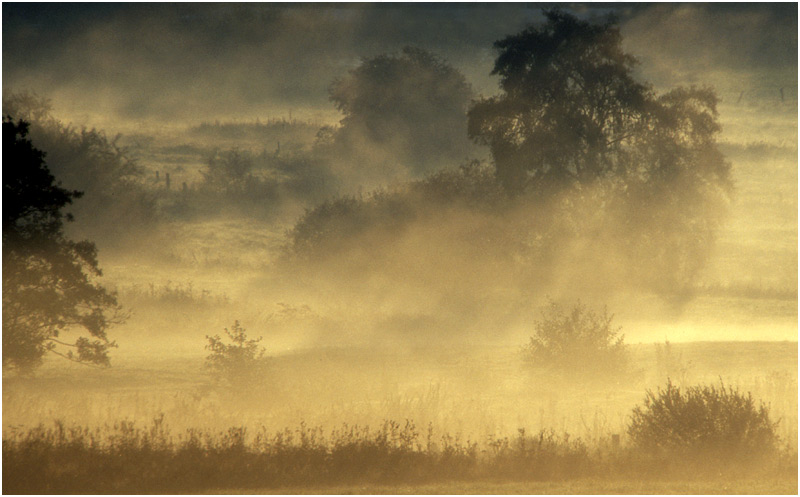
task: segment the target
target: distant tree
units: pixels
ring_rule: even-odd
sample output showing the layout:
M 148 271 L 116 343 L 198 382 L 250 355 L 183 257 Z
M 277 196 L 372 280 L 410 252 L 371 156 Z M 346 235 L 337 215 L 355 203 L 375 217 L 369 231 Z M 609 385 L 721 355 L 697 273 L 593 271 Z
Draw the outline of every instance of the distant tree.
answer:
M 444 159 L 462 160 L 470 143 L 466 138 L 466 111 L 472 96 L 472 90 L 463 75 L 457 70 L 429 52 L 418 48 L 405 47 L 400 55 L 382 55 L 365 59 L 344 77 L 333 82 L 330 89 L 330 98 L 344 115 L 341 126 L 334 138 L 337 143 L 356 152 L 363 147 L 374 156 L 376 149 L 386 150 L 397 159 L 404 161 L 414 172 L 421 173 L 439 168 Z
M 612 24 L 596 25 L 581 21 L 568 14 L 556 10 L 546 12 L 547 22 L 542 28 L 533 27 L 494 43 L 500 53 L 492 73 L 500 76 L 501 95 L 478 101 L 469 111 L 469 137 L 489 146 L 496 164 L 498 177 L 507 189 L 515 192 L 530 188 L 542 190 L 567 183 L 591 181 L 613 172 L 618 152 L 630 138 L 645 111 L 649 89 L 633 79 L 632 70 L 635 58 L 622 52 L 620 32 Z
M 534 333 L 527 348 L 527 358 L 534 366 L 554 369 L 573 374 L 619 373 L 624 370 L 626 361 L 624 337 L 620 332 L 621 328 L 612 325 L 613 317 L 608 314 L 605 308 L 599 314 L 578 301 L 571 309 L 566 310 L 560 305 L 551 301 L 542 313 L 542 318 L 535 323 Z
M 369 242 L 373 267 L 378 247 L 389 246 L 409 234 L 411 227 L 458 213 L 467 214 L 425 240 L 455 258 L 471 252 L 477 255 L 462 270 L 474 274 L 475 265 L 497 264 L 504 270 L 512 269 L 525 292 L 546 292 L 549 284 L 572 285 L 590 292 L 623 289 L 652 291 L 672 304 L 685 303 L 708 256 L 732 193 L 730 165 L 716 147 L 719 128 L 714 91 L 701 88 L 677 88 L 660 95 L 634 76 L 635 59 L 622 50 L 620 32 L 613 22 L 597 25 L 558 11 L 547 11 L 544 26 L 533 27 L 495 43 L 499 51 L 493 74 L 500 75 L 500 95 L 475 101 L 468 114 L 469 137 L 489 147 L 493 162 L 488 166 L 445 170 L 365 195 L 346 195 L 305 212 L 291 232 L 291 250 L 323 259 L 347 252 L 358 255 Z M 340 128 L 332 133 L 333 146 L 361 136 L 366 155 L 371 153 L 365 144 L 394 139 L 392 132 L 404 137 L 403 125 L 391 125 L 396 114 L 400 123 L 425 122 L 402 113 L 428 98 L 408 90 L 412 103 L 401 104 L 405 90 L 384 92 L 406 77 L 391 71 L 403 69 L 412 56 L 369 59 L 333 88 L 333 95 L 345 115 Z M 327 131 L 319 136 L 322 143 L 331 142 Z
M 661 95 L 634 77 L 635 58 L 622 50 L 620 33 L 613 21 L 602 24 L 587 23 L 559 10 L 549 10 L 543 26 L 533 27 L 494 43 L 499 53 L 492 73 L 500 76 L 501 95 L 478 100 L 469 111 L 469 137 L 490 147 L 498 180 L 510 195 L 525 197 L 536 206 L 567 198 L 561 214 L 576 231 L 607 232 L 631 261 L 630 268 L 639 275 L 652 274 L 650 283 L 667 291 L 686 284 L 702 266 L 732 190 L 729 164 L 717 148 L 716 137 L 720 129 L 717 118 L 715 91 L 705 88 L 677 88 Z
M 3 119 L 3 205 L 2 262 L 3 342 L 3 368 L 29 370 L 39 365 L 45 354 L 51 352 L 77 362 L 109 365 L 108 350 L 116 345 L 108 340 L 106 330 L 123 318 L 114 295 L 92 280 L 101 274 L 97 260 L 97 249 L 93 243 L 86 241 L 77 242 L 67 239 L 63 232 L 63 221 L 72 219 L 71 215 L 63 213 L 63 208 L 81 196 L 80 192 L 63 189 L 56 183 L 45 162 L 45 154 L 34 147 L 27 138 L 28 124 L 23 121 L 15 122 L 10 118 Z M 70 341 L 61 335 L 81 327 L 89 334 Z

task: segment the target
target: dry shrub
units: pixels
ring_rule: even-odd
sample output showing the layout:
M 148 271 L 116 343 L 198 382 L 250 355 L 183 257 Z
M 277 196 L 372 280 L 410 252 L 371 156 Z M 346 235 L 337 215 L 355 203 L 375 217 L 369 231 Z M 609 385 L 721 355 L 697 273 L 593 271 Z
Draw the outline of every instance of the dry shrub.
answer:
M 778 452 L 779 441 L 776 431 L 777 423 L 770 419 L 768 406 L 756 402 L 750 393 L 742 394 L 738 390 L 720 383 L 719 387 L 713 385 L 688 387 L 684 390 L 668 381 L 666 387 L 647 393 L 643 406 L 637 406 L 633 411 L 628 430 L 633 445 L 647 455 L 659 457 L 679 457 L 689 460 L 701 459 L 707 462 L 756 461 L 766 457 L 775 456 Z

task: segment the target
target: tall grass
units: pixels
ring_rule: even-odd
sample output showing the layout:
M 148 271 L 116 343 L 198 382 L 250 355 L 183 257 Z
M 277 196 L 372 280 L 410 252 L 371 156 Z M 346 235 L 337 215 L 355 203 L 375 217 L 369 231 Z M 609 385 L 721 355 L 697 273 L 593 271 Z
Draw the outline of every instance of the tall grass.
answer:
M 3 493 L 164 493 L 193 492 L 223 488 L 270 488 L 298 485 L 386 484 L 417 484 L 452 481 L 551 481 L 584 479 L 676 477 L 680 479 L 703 477 L 723 471 L 727 466 L 710 462 L 698 471 L 669 474 L 664 461 L 646 461 L 632 448 L 620 447 L 607 439 L 591 444 L 546 430 L 530 435 L 522 428 L 515 436 L 474 441 L 446 433 L 436 438 L 432 425 L 420 430 L 412 421 L 385 421 L 377 427 L 344 424 L 328 431 L 301 423 L 298 427 L 272 432 L 262 425 L 254 430 L 241 426 L 219 431 L 189 429 L 174 434 L 166 424 L 162 415 L 143 428 L 125 420 L 95 429 L 57 422 L 25 430 L 11 428 L 3 433 Z M 788 479 L 797 475 L 796 453 L 786 454 L 767 465 L 748 465 L 749 475 Z M 736 477 L 742 477 L 742 468 L 737 467 Z

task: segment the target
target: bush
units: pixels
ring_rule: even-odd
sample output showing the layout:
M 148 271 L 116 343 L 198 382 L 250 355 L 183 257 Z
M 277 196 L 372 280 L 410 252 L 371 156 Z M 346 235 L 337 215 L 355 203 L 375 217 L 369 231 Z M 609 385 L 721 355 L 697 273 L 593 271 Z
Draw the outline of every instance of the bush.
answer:
M 264 349 L 258 345 L 262 338 L 248 339 L 245 330 L 236 319 L 230 330 L 225 327 L 224 331 L 231 343 L 227 345 L 219 335 L 211 336 L 206 336 L 208 343 L 206 347 L 212 353 L 206 357 L 206 367 L 221 381 L 231 386 L 246 384 L 258 379 L 264 371 L 265 366 Z
M 215 151 L 206 158 L 206 168 L 201 172 L 204 181 L 203 186 L 211 191 L 239 192 L 245 189 L 247 183 L 255 180 L 252 174 L 253 164 L 252 156 L 247 152 L 242 152 L 237 149 L 233 149 L 223 152 Z
M 618 372 L 623 369 L 626 362 L 625 346 L 623 342 L 624 336 L 619 333 L 621 328 L 612 326 L 613 316 L 609 316 L 605 308 L 599 313 L 589 309 L 579 300 L 568 313 L 559 303 L 551 301 L 543 311 L 541 320 L 535 324 L 535 334 L 526 348 L 527 359 L 535 365 L 573 373 L 603 373 Z
M 479 161 L 470 161 L 455 169 L 446 169 L 420 179 L 397 185 L 390 189 L 378 189 L 366 196 L 341 196 L 327 201 L 307 210 L 290 232 L 290 244 L 287 248 L 289 255 L 304 257 L 343 252 L 360 248 L 365 237 L 375 234 L 379 238 L 395 241 L 402 237 L 408 227 L 422 219 L 434 216 L 438 219 L 443 219 L 443 212 L 458 207 L 465 214 L 472 212 L 485 212 L 499 219 L 494 225 L 503 225 L 502 217 L 506 214 L 501 208 L 504 197 L 496 183 L 491 169 Z M 489 232 L 462 242 L 477 244 L 481 240 L 489 237 Z
M 633 411 L 628 433 L 634 446 L 652 455 L 704 456 L 718 460 L 749 459 L 776 453 L 778 447 L 777 424 L 770 420 L 768 407 L 761 403 L 757 405 L 750 393 L 745 395 L 721 383 L 719 387 L 713 386 L 693 386 L 683 391 L 669 380 L 665 388 L 659 388 L 656 392 L 648 391 L 643 406 L 637 406 Z

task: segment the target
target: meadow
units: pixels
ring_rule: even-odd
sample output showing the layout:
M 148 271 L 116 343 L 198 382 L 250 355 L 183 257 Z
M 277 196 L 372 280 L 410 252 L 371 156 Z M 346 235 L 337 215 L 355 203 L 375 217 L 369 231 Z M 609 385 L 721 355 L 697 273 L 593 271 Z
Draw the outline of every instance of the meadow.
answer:
M 570 493 L 570 489 L 684 493 L 688 488 L 724 492 L 794 491 L 796 482 L 797 420 L 797 342 L 691 342 L 674 344 L 645 344 L 630 346 L 630 368 L 624 376 L 607 379 L 568 377 L 532 371 L 514 347 L 452 348 L 445 351 L 326 348 L 289 352 L 271 357 L 266 375 L 255 383 L 228 384 L 203 369 L 202 358 L 129 359 L 106 371 L 51 364 L 33 378 L 3 378 L 4 470 L 4 491 L 107 493 L 234 491 L 405 493 L 437 493 L 470 489 L 510 493 Z M 730 464 L 699 472 L 677 461 L 653 461 L 630 448 L 625 434 L 631 409 L 643 400 L 644 390 L 663 385 L 668 377 L 680 385 L 724 382 L 768 404 L 783 444 L 781 460 L 763 465 L 749 463 L 732 471 Z
M 110 329 L 111 368 L 97 368 L 50 356 L 31 374 L 3 370 L 3 493 L 512 494 L 797 494 L 798 430 L 797 253 L 797 103 L 795 91 L 775 90 L 721 73 L 719 149 L 731 163 L 732 194 L 713 241 L 697 250 L 699 270 L 685 280 L 672 279 L 645 250 L 635 262 L 625 258 L 626 231 L 598 233 L 602 223 L 562 236 L 582 212 L 550 232 L 548 222 L 525 224 L 536 212 L 503 207 L 486 185 L 488 149 L 454 140 L 441 162 L 401 164 L 418 151 L 393 143 L 382 148 L 356 134 L 336 142 L 338 112 L 318 110 L 313 119 L 274 114 L 251 119 L 109 122 L 109 135 L 75 127 L 55 109 L 32 128 L 33 143 L 46 143 L 68 186 L 88 191 L 75 205 L 76 222 L 66 225 L 67 236 L 96 242 L 103 285 L 115 292 L 128 319 Z M 732 460 L 706 453 L 651 453 L 636 445 L 630 433 L 633 409 L 667 383 L 686 389 L 701 385 L 736 389 L 767 408 L 779 439 L 775 453 Z M 525 349 L 549 300 L 606 308 L 624 337 L 625 360 L 598 375 L 579 365 L 570 369 L 538 367 Z M 240 325 L 265 353 L 254 368 L 239 376 L 208 366 L 212 338 Z M 101 152 L 91 171 L 105 171 L 110 156 L 119 176 L 99 182 L 82 167 L 93 145 Z M 10 103 L 34 116 L 40 101 L 25 94 Z M 672 234 L 691 245 L 695 233 Z M 432 121 L 425 129 L 454 132 Z M 322 239 L 315 251 L 296 250 Z M 678 281 L 674 294 L 659 291 Z M 514 252 L 523 239 L 531 250 Z
M 121 248 L 101 245 L 101 266 L 131 317 L 114 331 L 113 368 L 94 369 L 49 358 L 34 376 L 3 375 L 4 491 L 26 493 L 254 492 L 261 493 L 796 493 L 797 415 L 796 269 L 790 238 L 796 239 L 796 220 L 791 216 L 794 151 L 771 145 L 732 146 L 741 198 L 693 298 L 676 309 L 652 295 L 617 292 L 603 296 L 625 335 L 631 362 L 619 376 L 608 378 L 555 374 L 530 368 L 521 349 L 531 335 L 537 302 L 526 302 L 514 327 L 474 328 L 462 336 L 429 332 L 438 324 L 415 312 L 413 300 L 352 306 L 360 294 L 309 286 L 309 280 L 288 281 L 273 272 L 297 207 L 267 219 L 227 215 L 167 222 Z M 698 472 L 675 461 L 653 461 L 631 449 L 625 436 L 631 409 L 669 379 L 683 386 L 724 383 L 767 403 L 784 446 L 778 461 Z M 264 337 L 267 369 L 256 381 L 229 383 L 204 368 L 206 336 L 217 334 L 240 319 L 251 337 Z M 761 203 L 773 184 L 756 181 L 759 164 L 767 156 L 776 162 L 784 200 Z M 150 169 L 170 170 L 161 162 L 147 165 Z M 763 236 L 750 236 L 756 224 Z
M 114 332 L 119 343 L 110 369 L 94 369 L 49 359 L 34 376 L 3 375 L 4 491 L 27 493 L 251 492 L 260 493 L 796 493 L 797 404 L 796 279 L 796 253 L 766 240 L 797 233 L 785 200 L 761 204 L 769 185 L 752 179 L 765 155 L 780 163 L 781 184 L 797 175 L 788 165 L 793 153 L 765 145 L 734 148 L 742 199 L 692 300 L 675 310 L 655 296 L 617 292 L 604 298 L 624 332 L 631 360 L 623 373 L 613 379 L 554 374 L 531 369 L 521 351 L 531 334 L 531 326 L 473 330 L 462 337 L 421 332 L 437 324 L 391 305 L 352 307 L 353 299 L 322 289 L 309 291 L 306 280 L 285 281 L 270 272 L 285 243 L 286 223 L 227 215 L 214 219 L 178 220 L 161 226 L 119 250 L 110 245 L 100 256 L 106 277 L 132 316 Z M 652 461 L 631 449 L 625 436 L 631 409 L 642 401 L 646 391 L 663 385 L 668 378 L 680 385 L 729 384 L 768 404 L 783 444 L 781 459 L 767 464 L 700 472 L 672 461 Z M 239 318 L 251 337 L 263 336 L 268 368 L 258 380 L 232 385 L 204 368 L 206 336 L 216 334 Z M 742 239 L 758 221 L 765 236 Z M 520 308 L 530 324 L 536 317 L 534 305 Z

